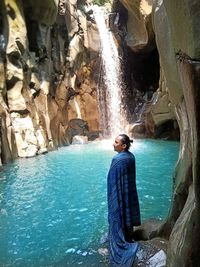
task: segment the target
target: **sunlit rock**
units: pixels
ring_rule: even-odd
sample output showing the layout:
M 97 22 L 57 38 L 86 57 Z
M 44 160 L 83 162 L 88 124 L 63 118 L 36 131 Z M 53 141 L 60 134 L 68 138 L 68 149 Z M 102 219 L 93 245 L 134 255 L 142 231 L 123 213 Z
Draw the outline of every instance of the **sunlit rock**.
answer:
M 36 130 L 36 136 L 38 143 L 37 142 L 38 149 L 37 154 L 42 154 L 48 152 L 46 139 L 45 136 L 46 132 L 45 134 L 44 127 L 43 129 L 40 125 L 39 129 Z
M 37 138 L 36 138 L 34 129 L 32 121 L 30 117 L 31 116 L 22 117 L 18 114 L 16 113 L 12 113 L 11 117 L 12 119 L 12 123 L 15 135 L 18 152 L 19 157 L 26 157 L 35 156 L 37 152 Z
M 128 130 L 133 137 L 136 138 L 140 138 L 145 137 L 145 133 L 146 131 L 145 126 L 143 122 L 137 122 L 139 123 L 134 123 L 134 124 L 129 126 L 129 130 Z
M 26 105 L 24 97 L 22 96 L 23 82 L 24 81 L 19 81 L 17 82 L 16 82 L 12 89 L 11 89 L 7 92 L 8 102 L 9 109 L 12 111 L 21 111 L 26 110 Z
M 84 44 L 85 46 L 88 50 L 98 52 L 100 49 L 99 35 L 98 32 L 96 25 L 94 23 L 88 22 L 87 24 L 87 28 L 85 32 L 84 31 L 85 36 L 85 40 Z
M 3 52 L 0 47 L 0 95 L 1 99 L 3 95 L 4 96 L 6 93 L 6 84 L 5 75 L 4 60 Z
M 79 61 L 77 60 L 79 55 L 79 53 L 83 52 L 84 49 L 83 44 L 83 40 L 79 35 L 75 35 L 72 39 L 69 45 L 68 52 L 67 60 L 69 68 L 74 68 L 78 67 L 77 64 L 79 64 Z
M 145 48 L 148 50 L 152 48 L 151 45 L 151 41 L 152 43 L 154 37 L 154 33 L 152 29 L 151 16 L 153 1 L 153 0 L 149 1 L 145 0 L 140 1 L 140 2 L 128 0 L 121 0 L 121 1 L 128 11 L 128 17 L 127 30 L 128 30 L 126 39 L 127 43 L 127 45 L 131 47 L 134 51 L 137 51 Z
M 79 30 L 79 20 L 78 15 L 76 11 L 76 8 L 77 0 L 73 0 L 71 1 L 65 1 L 66 11 L 66 16 L 65 18 L 69 36 L 72 38 Z
M 45 0 L 41 2 L 29 0 L 24 3 L 5 0 L 1 5 L 1 24 L 3 23 L 3 30 L 0 29 L 0 93 L 1 91 L 0 100 L 2 107 L 1 114 L 3 117 L 2 121 L 3 145 L 2 159 L 6 162 L 13 157 L 19 156 L 22 157 L 30 156 L 45 152 L 56 148 L 57 146 L 69 144 L 69 138 L 66 137 L 66 130 L 71 119 L 82 118 L 89 123 L 90 133 L 98 132 L 98 114 L 95 90 L 95 84 L 91 69 L 93 63 L 95 67 L 95 57 L 98 57 L 98 39 L 97 30 L 93 22 L 81 5 L 76 8 L 77 1 L 60 1 L 58 7 L 58 1 L 50 0 Z M 27 129 L 26 123 L 23 123 L 26 119 L 32 121 L 32 127 Z M 90 62 L 88 51 L 91 51 L 93 60 Z M 96 134 L 91 134 L 91 136 L 96 136 Z M 9 23 L 4 24 L 5 20 Z M 7 103 L 4 102 L 5 98 Z
M 169 95 L 169 99 L 171 103 L 176 105 L 181 99 L 182 93 L 181 85 L 175 58 L 175 53 L 172 44 L 172 36 L 169 19 L 167 15 L 165 6 L 162 1 L 157 1 L 157 5 L 155 5 L 153 20 L 154 29 L 156 33 L 155 37 L 157 46 L 159 52 L 161 69 L 160 82 L 159 90 L 163 92 L 162 93 L 166 92 L 166 88 L 168 88 L 167 94 Z

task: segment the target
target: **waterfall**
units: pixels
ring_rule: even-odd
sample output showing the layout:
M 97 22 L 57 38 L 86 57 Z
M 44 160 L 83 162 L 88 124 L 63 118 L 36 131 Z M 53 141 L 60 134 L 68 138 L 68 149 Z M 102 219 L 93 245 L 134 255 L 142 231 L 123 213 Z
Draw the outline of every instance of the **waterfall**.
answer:
M 74 102 L 77 114 L 77 118 L 82 119 L 80 108 L 76 99 L 74 97 Z
M 118 51 L 112 34 L 106 24 L 106 17 L 108 20 L 108 14 L 102 9 L 96 6 L 93 7 L 93 12 L 96 23 L 99 33 L 101 45 L 102 61 L 102 65 L 104 72 L 104 80 L 106 87 L 106 95 L 101 92 L 97 92 L 100 97 L 100 103 L 103 99 L 106 111 L 101 108 L 102 104 L 100 104 L 100 116 L 103 116 L 102 120 L 103 120 L 102 124 L 106 129 L 106 130 L 112 137 L 117 135 L 123 131 L 123 121 L 121 109 L 121 91 L 122 82 L 121 75 L 120 60 L 118 55 Z M 105 121 L 108 118 L 107 127 Z

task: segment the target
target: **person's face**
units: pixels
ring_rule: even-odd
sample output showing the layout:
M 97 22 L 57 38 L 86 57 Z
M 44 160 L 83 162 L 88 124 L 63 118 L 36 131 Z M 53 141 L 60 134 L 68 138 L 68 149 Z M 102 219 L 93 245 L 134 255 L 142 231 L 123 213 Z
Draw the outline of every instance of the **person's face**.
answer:
M 115 139 L 114 143 L 113 144 L 114 150 L 119 153 L 125 150 L 126 146 L 126 144 L 122 144 L 122 141 L 120 136 L 117 136 Z

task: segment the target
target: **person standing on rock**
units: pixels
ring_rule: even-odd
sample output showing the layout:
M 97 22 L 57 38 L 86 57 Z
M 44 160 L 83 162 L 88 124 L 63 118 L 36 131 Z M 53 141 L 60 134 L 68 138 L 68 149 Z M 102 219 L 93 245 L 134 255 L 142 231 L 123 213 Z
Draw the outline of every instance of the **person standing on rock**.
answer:
M 135 258 L 138 247 L 138 243 L 132 241 L 133 227 L 141 224 L 139 203 L 136 185 L 135 157 L 129 150 L 131 144 L 134 140 L 130 140 L 128 136 L 124 134 L 121 134 L 116 137 L 113 145 L 114 149 L 118 154 L 113 157 L 107 178 L 107 187 L 108 209 L 108 217 L 109 231 L 108 235 L 110 263 L 112 267 L 127 267 L 132 266 Z

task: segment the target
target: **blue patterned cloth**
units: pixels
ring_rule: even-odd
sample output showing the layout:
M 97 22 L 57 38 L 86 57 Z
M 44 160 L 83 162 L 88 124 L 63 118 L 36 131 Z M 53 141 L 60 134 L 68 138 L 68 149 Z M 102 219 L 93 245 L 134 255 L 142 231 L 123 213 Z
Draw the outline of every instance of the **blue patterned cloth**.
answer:
M 110 261 L 111 267 L 128 267 L 133 264 L 138 247 L 138 243 L 134 242 L 130 243 L 125 240 L 125 229 L 129 228 L 129 229 L 136 225 L 140 225 L 140 212 L 137 192 L 136 188 L 135 175 L 135 158 L 133 154 L 129 151 L 125 151 L 119 153 L 113 158 L 108 175 L 107 180 L 108 211 L 109 234 L 108 235 Z

